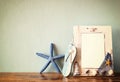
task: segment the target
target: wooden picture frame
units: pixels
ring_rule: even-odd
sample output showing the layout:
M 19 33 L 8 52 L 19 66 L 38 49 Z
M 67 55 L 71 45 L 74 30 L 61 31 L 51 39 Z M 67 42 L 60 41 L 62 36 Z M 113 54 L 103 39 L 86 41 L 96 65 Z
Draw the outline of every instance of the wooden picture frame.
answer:
M 112 30 L 111 26 L 74 26 L 73 30 L 74 40 L 74 44 L 77 49 L 77 56 L 75 61 L 78 62 L 79 66 L 80 77 L 81 76 L 112 76 L 113 74 L 113 61 L 112 44 Z

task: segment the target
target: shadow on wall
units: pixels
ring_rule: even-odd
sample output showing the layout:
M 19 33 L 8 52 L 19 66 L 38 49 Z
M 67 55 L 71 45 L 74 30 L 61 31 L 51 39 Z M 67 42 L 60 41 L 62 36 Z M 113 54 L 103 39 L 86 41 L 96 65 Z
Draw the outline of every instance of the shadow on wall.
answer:
M 113 43 L 113 51 L 114 65 L 114 71 L 116 72 L 120 72 L 119 70 L 120 68 L 119 60 L 120 52 L 120 41 L 119 43 L 120 39 L 120 28 L 116 27 L 118 28 L 113 29 L 113 33 L 112 31 L 113 35 L 112 33 L 113 37 L 112 35 Z

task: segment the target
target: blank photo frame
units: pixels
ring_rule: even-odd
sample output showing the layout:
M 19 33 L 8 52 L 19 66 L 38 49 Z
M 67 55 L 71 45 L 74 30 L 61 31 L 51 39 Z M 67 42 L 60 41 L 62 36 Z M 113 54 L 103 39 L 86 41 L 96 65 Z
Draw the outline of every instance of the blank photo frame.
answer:
M 113 74 L 113 61 L 112 44 L 112 33 L 111 26 L 75 26 L 73 29 L 74 33 L 73 31 L 74 37 L 74 45 L 76 46 L 77 50 L 77 56 L 75 61 L 78 62 L 80 71 L 80 76 L 112 76 Z
M 81 35 L 81 41 L 82 39 L 81 43 L 82 41 L 81 50 L 81 67 L 86 68 L 96 68 L 100 67 L 100 66 L 103 61 L 100 60 L 104 60 L 104 53 L 105 55 L 104 48 L 104 34 L 102 33 L 86 33 L 85 35 L 85 33 Z

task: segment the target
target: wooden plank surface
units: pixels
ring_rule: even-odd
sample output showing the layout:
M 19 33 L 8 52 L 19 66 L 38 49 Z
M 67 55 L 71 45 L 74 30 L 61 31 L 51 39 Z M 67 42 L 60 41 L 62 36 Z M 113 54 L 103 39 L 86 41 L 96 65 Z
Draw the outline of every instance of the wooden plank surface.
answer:
M 85 82 L 116 82 L 120 81 L 120 74 L 116 74 L 115 76 L 109 77 L 89 77 L 77 76 L 75 77 L 71 76 L 66 78 L 61 75 L 63 74 L 55 73 L 45 73 L 41 74 L 37 73 L 0 73 L 0 82 L 82 82 L 80 81 Z

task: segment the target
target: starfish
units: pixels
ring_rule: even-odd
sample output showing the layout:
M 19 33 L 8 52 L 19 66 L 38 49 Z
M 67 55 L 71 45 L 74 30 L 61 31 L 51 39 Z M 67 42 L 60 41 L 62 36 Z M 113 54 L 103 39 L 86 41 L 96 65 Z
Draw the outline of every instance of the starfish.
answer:
M 53 57 L 54 45 L 52 42 L 50 45 L 50 56 L 46 55 L 42 53 L 36 53 L 37 55 L 48 60 L 48 61 L 44 66 L 40 72 L 41 73 L 48 67 L 51 62 L 52 64 L 56 70 L 57 72 L 61 73 L 61 72 L 58 65 L 56 64 L 55 60 L 59 59 L 64 57 L 64 55 L 60 55 L 54 56 Z
M 111 62 L 109 58 L 106 62 L 106 65 L 110 66 L 111 64 Z

